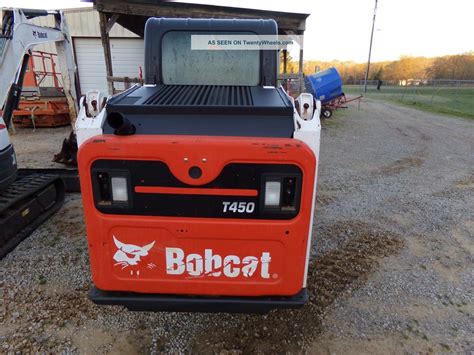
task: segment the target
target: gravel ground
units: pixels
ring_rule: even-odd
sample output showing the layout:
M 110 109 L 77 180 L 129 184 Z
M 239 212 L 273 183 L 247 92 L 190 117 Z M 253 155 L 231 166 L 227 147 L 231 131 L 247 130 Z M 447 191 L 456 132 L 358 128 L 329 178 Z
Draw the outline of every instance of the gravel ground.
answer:
M 385 103 L 368 100 L 346 111 L 338 111 L 333 119 L 323 124 L 319 181 L 309 285 L 312 300 L 301 310 L 272 312 L 265 316 L 216 314 L 132 313 L 118 307 L 97 307 L 86 298 L 90 277 L 80 195 L 69 195 L 63 208 L 11 253 L 1 261 L 0 352 L 97 352 L 150 353 L 175 351 L 212 352 L 264 352 L 357 353 L 474 352 L 473 291 L 474 209 L 474 121 L 439 116 Z M 20 164 L 26 167 L 54 166 L 50 161 L 68 131 L 64 128 L 52 130 L 23 130 L 12 136 Z
M 70 126 L 63 127 L 44 129 L 20 128 L 16 127 L 16 133 L 11 136 L 15 149 L 19 166 L 27 168 L 64 168 L 64 165 L 59 164 L 52 161 L 54 155 L 60 152 L 63 140 L 68 136 L 71 130 Z

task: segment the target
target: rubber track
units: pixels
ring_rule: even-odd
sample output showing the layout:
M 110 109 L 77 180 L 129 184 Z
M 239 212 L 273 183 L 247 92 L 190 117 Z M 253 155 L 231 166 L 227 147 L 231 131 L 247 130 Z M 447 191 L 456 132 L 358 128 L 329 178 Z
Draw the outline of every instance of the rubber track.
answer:
M 18 175 L 21 177 L 30 175 L 34 174 L 47 175 L 57 175 L 63 180 L 65 184 L 66 192 L 80 192 L 80 186 L 78 173 L 77 169 L 72 169 L 50 168 L 22 168 L 18 170 Z
M 17 246 L 23 240 L 28 236 L 42 223 L 58 210 L 63 205 L 65 192 L 64 183 L 58 175 L 46 174 L 32 174 L 27 176 L 17 178 L 8 188 L 0 193 L 0 231 L 4 232 L 0 234 L 1 238 L 0 243 L 0 259 L 2 258 Z M 6 218 L 16 215 L 17 220 L 21 221 L 21 214 L 27 205 L 35 200 L 41 205 L 39 196 L 44 192 L 48 190 L 51 186 L 55 186 L 56 197 L 54 202 L 48 206 L 42 206 L 43 209 L 36 218 L 23 226 L 19 232 L 8 235 L 9 232 L 6 227 L 2 225 Z

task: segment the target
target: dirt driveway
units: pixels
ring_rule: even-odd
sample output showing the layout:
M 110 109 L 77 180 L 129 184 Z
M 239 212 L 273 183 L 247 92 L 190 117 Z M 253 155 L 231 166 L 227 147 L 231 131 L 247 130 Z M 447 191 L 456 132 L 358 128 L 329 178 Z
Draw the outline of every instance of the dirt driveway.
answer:
M 28 351 L 55 352 L 61 351 L 138 353 L 180 351 L 209 352 L 274 352 L 306 350 L 311 353 L 342 353 L 467 352 L 474 350 L 473 287 L 474 213 L 474 121 L 439 116 L 381 102 L 365 101 L 357 111 L 357 104 L 324 123 L 309 288 L 312 296 L 309 304 L 298 311 L 275 311 L 265 316 L 216 314 L 132 313 L 117 307 L 97 307 L 86 298 L 90 277 L 80 195 L 69 195 L 65 206 L 1 262 L 0 352 Z M 46 166 L 67 131 L 62 129 L 38 132 L 23 131 L 13 137 L 21 164 L 31 166 Z M 44 144 L 48 134 L 55 145 Z

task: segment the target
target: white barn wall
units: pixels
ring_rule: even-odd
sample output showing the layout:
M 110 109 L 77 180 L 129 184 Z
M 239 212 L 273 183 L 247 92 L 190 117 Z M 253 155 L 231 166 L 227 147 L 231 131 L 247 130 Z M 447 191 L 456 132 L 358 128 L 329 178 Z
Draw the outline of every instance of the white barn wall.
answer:
M 76 52 L 76 60 L 80 77 L 80 83 L 82 94 L 90 90 L 99 90 L 105 93 L 107 92 L 106 70 L 101 42 L 99 38 L 82 37 L 77 37 L 73 39 Z M 112 65 L 114 69 L 114 76 L 125 77 L 123 76 L 134 77 L 139 77 L 139 68 L 144 66 L 144 42 L 135 38 L 111 38 L 111 49 Z M 115 89 L 120 90 L 125 89 L 123 83 L 114 83 Z
M 102 89 L 106 88 L 105 74 L 105 62 L 100 37 L 99 14 L 92 8 L 82 8 L 80 9 L 69 9 L 63 10 L 66 16 L 66 19 L 73 42 L 74 51 L 76 62 L 79 68 L 79 78 L 84 77 L 84 86 L 80 79 L 82 95 L 91 88 L 94 82 L 102 83 L 95 89 Z M 114 75 L 120 76 L 138 77 L 138 65 L 143 66 L 143 54 L 137 51 L 143 50 L 143 42 L 140 37 L 116 23 L 109 33 L 111 40 Z M 54 20 L 51 15 L 46 17 L 38 17 L 32 20 L 36 25 L 54 27 Z M 55 43 L 46 43 L 35 47 L 35 50 L 39 50 L 47 52 L 56 53 Z M 88 42 L 98 48 L 87 48 L 84 44 L 84 39 L 92 39 Z M 43 82 L 42 86 L 48 86 L 52 85 L 52 80 L 48 79 Z M 137 43 L 126 41 L 120 41 L 117 39 L 135 39 Z M 94 56 L 89 59 L 87 51 L 94 51 Z M 123 84 L 117 83 L 114 85 L 119 90 L 123 88 Z M 35 58 L 35 66 L 39 64 L 39 60 Z M 85 50 L 85 53 L 77 53 L 78 50 Z M 95 61 L 97 68 L 92 67 Z M 101 76 L 94 79 L 94 75 Z M 83 44 L 78 47 L 77 43 Z M 121 42 L 124 47 L 119 46 Z M 80 64 L 77 59 L 81 60 Z M 136 65 L 132 64 L 137 61 Z M 126 56 L 127 53 L 131 55 Z

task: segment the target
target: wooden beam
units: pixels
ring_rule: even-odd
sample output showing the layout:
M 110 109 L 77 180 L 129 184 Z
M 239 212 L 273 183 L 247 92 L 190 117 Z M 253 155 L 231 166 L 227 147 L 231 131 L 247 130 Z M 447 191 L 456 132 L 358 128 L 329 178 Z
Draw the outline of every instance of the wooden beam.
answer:
M 108 34 L 112 28 L 113 26 L 116 22 L 120 15 L 121 14 L 113 14 L 109 20 L 108 21 L 106 27 L 106 33 Z
M 274 19 L 278 24 L 280 33 L 292 32 L 300 34 L 305 31 L 305 24 L 308 14 L 290 13 L 242 8 L 228 7 L 198 4 L 181 3 L 173 2 L 154 3 L 147 4 L 146 1 L 129 3 L 122 1 L 98 0 L 94 0 L 95 8 L 100 12 L 115 13 L 129 15 L 169 17 L 216 18 L 232 18 Z
M 106 30 L 107 22 L 107 15 L 103 12 L 99 12 L 101 38 L 104 54 L 106 70 L 106 75 L 111 78 L 113 75 L 112 61 L 111 57 L 110 40 L 109 36 Z M 107 81 L 108 85 L 108 94 L 113 96 L 114 92 L 114 86 L 113 81 Z
M 299 74 L 291 73 L 283 74 L 285 73 L 278 75 L 278 80 L 282 80 L 295 79 L 299 79 Z
M 299 70 L 298 74 L 299 78 L 299 86 L 300 92 L 301 94 L 304 90 L 304 85 L 303 66 L 303 50 L 301 47 L 299 54 Z
M 113 77 L 107 76 L 107 78 L 106 78 L 108 82 L 122 82 L 127 83 L 125 82 L 132 83 L 142 83 L 143 85 L 144 80 L 139 78 L 123 77 Z

